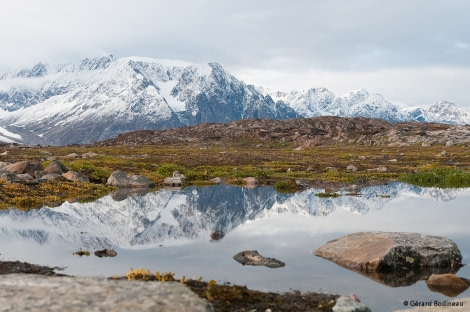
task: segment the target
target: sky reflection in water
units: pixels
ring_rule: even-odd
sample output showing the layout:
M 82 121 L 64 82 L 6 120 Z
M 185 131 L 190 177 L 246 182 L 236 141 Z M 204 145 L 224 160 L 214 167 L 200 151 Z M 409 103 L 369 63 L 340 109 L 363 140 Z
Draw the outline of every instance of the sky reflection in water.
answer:
M 177 277 L 182 276 L 209 279 L 243 285 L 256 289 L 285 292 L 294 289 L 305 291 L 323 291 L 342 294 L 354 293 L 374 311 L 386 311 L 403 308 L 403 300 L 446 300 L 451 298 L 429 291 L 423 280 L 409 287 L 389 287 L 312 255 L 312 251 L 333 238 L 360 231 L 401 231 L 443 236 L 453 239 L 459 247 L 467 264 L 470 258 L 469 228 L 470 212 L 468 208 L 470 189 L 426 189 L 398 183 L 362 189 L 360 197 L 346 196 L 322 199 L 314 195 L 322 190 L 311 189 L 295 194 L 277 194 L 270 186 L 251 189 L 223 185 L 211 187 L 191 187 L 178 191 L 161 190 L 141 196 L 116 201 L 110 196 L 88 204 L 68 203 L 53 209 L 46 208 L 25 213 L 13 210 L 0 212 L 0 260 L 17 260 L 52 266 L 66 267 L 65 274 L 110 276 L 125 274 L 131 267 L 163 272 L 174 271 Z M 264 256 L 276 258 L 286 263 L 286 267 L 278 269 L 242 266 L 231 258 L 237 251 L 256 249 Z M 104 248 L 114 248 L 119 254 L 114 258 L 78 257 L 72 253 L 80 248 L 92 251 Z M 225 237 L 218 241 L 211 241 L 210 235 L 215 229 L 225 232 Z M 470 270 L 465 266 L 456 274 L 470 279 Z M 458 297 L 469 297 L 469 290 Z

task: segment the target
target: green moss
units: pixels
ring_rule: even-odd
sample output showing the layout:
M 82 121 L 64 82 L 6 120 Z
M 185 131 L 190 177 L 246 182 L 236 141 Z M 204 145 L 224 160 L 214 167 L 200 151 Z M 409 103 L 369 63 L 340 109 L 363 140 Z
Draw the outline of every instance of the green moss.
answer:
M 403 182 L 425 187 L 453 188 L 462 187 L 470 187 L 470 172 L 454 168 L 434 168 L 414 173 L 410 173 L 402 174 L 399 179 Z
M 280 180 L 275 182 L 274 187 L 277 192 L 284 193 L 290 193 L 299 190 L 299 186 L 292 180 Z
M 316 193 L 315 196 L 322 198 L 337 198 L 341 195 L 340 194 L 333 192 L 335 193 L 331 193 L 326 192 L 322 193 Z

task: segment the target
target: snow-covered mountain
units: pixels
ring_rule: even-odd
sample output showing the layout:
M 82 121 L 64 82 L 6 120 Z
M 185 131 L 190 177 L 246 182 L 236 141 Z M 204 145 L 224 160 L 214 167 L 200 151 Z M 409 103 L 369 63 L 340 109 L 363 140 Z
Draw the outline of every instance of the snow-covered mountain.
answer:
M 89 143 L 114 137 L 123 132 L 184 126 L 207 122 L 225 122 L 246 118 L 280 119 L 329 115 L 349 117 L 360 116 L 397 121 L 413 120 L 424 121 L 439 121 L 455 123 L 466 123 L 469 118 L 454 105 L 446 102 L 437 104 L 428 109 L 418 108 L 412 109 L 400 107 L 386 100 L 380 95 L 361 90 L 342 96 L 337 96 L 327 89 L 312 89 L 288 93 L 272 92 L 246 84 L 229 74 L 221 65 L 214 63 L 200 65 L 187 62 L 136 57 L 116 59 L 110 55 L 101 58 L 83 59 L 80 63 L 56 66 L 39 63 L 31 68 L 0 75 L 0 142 L 16 142 L 59 145 L 74 143 Z
M 326 216 L 333 212 L 342 210 L 354 213 L 365 214 L 382 209 L 391 201 L 399 201 L 410 197 L 431 198 L 437 201 L 448 201 L 456 198 L 465 189 L 449 189 L 423 188 L 403 183 L 392 183 L 384 186 L 367 187 L 361 190 L 361 196 L 342 196 L 338 198 L 321 198 L 315 195 L 324 190 L 310 189 L 294 194 L 280 194 L 270 187 L 246 188 L 224 185 L 205 187 L 189 187 L 179 191 L 161 190 L 141 196 L 130 197 L 116 202 L 112 196 L 107 196 L 90 203 L 65 203 L 53 209 L 46 208 L 31 210 L 26 212 L 13 209 L 0 211 L 0 234 L 36 241 L 40 244 L 49 243 L 76 243 L 86 248 L 97 249 L 119 246 L 121 248 L 150 248 L 162 245 L 168 246 L 185 244 L 200 240 L 210 240 L 210 233 L 216 230 L 221 231 L 227 235 L 233 230 L 251 220 L 258 220 L 285 213 L 315 217 Z
M 344 95 L 338 96 L 326 88 L 312 88 L 307 90 L 286 92 L 273 91 L 259 87 L 260 91 L 266 96 L 270 96 L 276 103 L 283 103 L 293 108 L 299 116 L 306 117 L 326 116 L 327 115 L 345 117 L 355 117 L 359 116 L 369 118 L 376 118 L 394 122 L 407 121 L 432 122 L 438 122 L 452 124 L 468 124 L 470 121 L 470 116 L 454 104 L 446 101 L 437 102 L 429 107 L 410 107 L 395 104 L 387 100 L 381 94 L 372 94 L 365 90 L 353 91 Z

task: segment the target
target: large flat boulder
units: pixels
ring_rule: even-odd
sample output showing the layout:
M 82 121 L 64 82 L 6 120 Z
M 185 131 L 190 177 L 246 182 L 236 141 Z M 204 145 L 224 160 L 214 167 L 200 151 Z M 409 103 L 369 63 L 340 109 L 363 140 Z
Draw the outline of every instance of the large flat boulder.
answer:
M 414 270 L 419 270 L 425 268 L 440 269 L 453 268 L 457 269 L 461 267 L 462 257 L 461 253 L 456 244 L 451 240 L 443 237 L 423 235 L 416 233 L 390 232 L 361 232 L 348 235 L 331 241 L 314 251 L 315 255 L 332 261 L 342 266 L 356 271 L 365 272 L 390 272 Z

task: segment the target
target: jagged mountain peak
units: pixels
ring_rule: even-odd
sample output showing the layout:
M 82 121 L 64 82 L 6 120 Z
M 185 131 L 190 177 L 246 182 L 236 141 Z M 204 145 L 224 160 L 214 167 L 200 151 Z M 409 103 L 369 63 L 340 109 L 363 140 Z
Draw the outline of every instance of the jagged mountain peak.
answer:
M 232 75 L 217 63 L 198 64 L 184 61 L 138 57 L 115 58 L 112 54 L 93 58 L 84 58 L 77 64 L 67 64 L 54 67 L 41 63 L 13 74 L 5 74 L 0 77 L 0 126 L 13 133 L 20 129 L 22 137 L 29 137 L 28 142 L 43 142 L 54 145 L 61 145 L 73 143 L 89 143 L 114 137 L 121 133 L 136 130 L 157 129 L 186 126 L 207 122 L 225 122 L 248 118 L 281 119 L 330 115 L 334 116 L 378 118 L 390 121 L 428 121 L 454 123 L 466 123 L 469 118 L 454 105 L 442 103 L 427 109 L 416 108 L 412 110 L 392 103 L 379 94 L 375 94 L 363 89 L 339 96 L 325 88 L 311 88 L 306 90 L 286 92 L 274 91 L 246 84 Z

